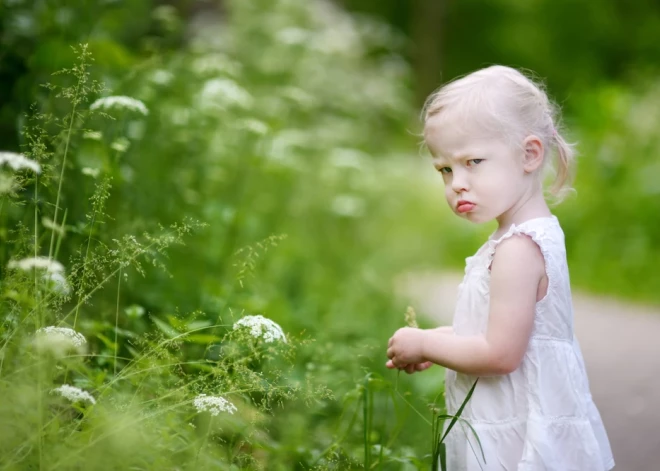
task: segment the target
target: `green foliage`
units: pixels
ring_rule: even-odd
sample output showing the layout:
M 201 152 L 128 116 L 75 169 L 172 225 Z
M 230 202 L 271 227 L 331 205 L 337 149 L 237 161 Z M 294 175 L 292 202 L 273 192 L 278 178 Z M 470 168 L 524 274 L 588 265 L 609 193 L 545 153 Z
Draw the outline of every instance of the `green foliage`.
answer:
M 384 371 L 384 340 L 400 322 L 387 313 L 400 311 L 391 283 L 407 256 L 423 259 L 423 247 L 412 244 L 401 252 L 397 236 L 417 232 L 399 219 L 416 193 L 402 197 L 391 190 L 409 184 L 390 154 L 402 137 L 409 116 L 406 65 L 391 52 L 390 34 L 372 22 L 354 20 L 327 3 L 277 2 L 232 2 L 230 18 L 199 26 L 185 48 L 151 57 L 129 71 L 107 69 L 107 58 L 94 55 L 98 38 L 74 49 L 63 73 L 52 76 L 20 123 L 22 153 L 40 164 L 44 171 L 35 179 L 27 173 L 7 173 L 10 190 L 2 195 L 2 266 L 32 256 L 66 265 L 55 280 L 47 268 L 5 271 L 1 297 L 8 314 L 2 332 L 3 424 L 24 416 L 21 430 L 3 444 L 4 467 L 106 468 L 345 469 L 361 467 L 364 433 L 375 434 L 383 444 L 393 422 L 399 425 L 379 463 L 395 470 L 427 442 L 423 421 L 399 407 L 394 418 L 391 404 L 376 397 L 371 410 L 384 420 L 366 423 L 356 415 L 365 370 Z M 230 328 L 241 315 L 261 313 L 286 328 L 288 343 L 270 346 Z M 46 352 L 38 329 L 54 325 L 79 330 L 87 339 L 85 352 L 72 349 L 60 338 L 56 356 Z M 191 406 L 199 393 L 226 398 L 236 406 L 237 413 L 206 417 Z M 95 399 L 68 401 L 55 391 L 64 384 L 80 388 Z M 412 395 L 406 401 L 425 402 L 422 396 Z
M 443 390 L 442 373 L 435 370 L 404 379 L 384 368 L 386 339 L 401 323 L 405 302 L 397 296 L 396 277 L 410 270 L 457 266 L 481 243 L 489 228 L 475 228 L 453 216 L 443 201 L 442 184 L 423 157 L 411 157 L 411 71 L 399 55 L 406 42 L 386 27 L 367 18 L 349 16 L 329 2 L 235 0 L 201 12 L 187 5 L 153 7 L 147 2 L 59 5 L 39 1 L 37 7 L 16 0 L 2 4 L 4 82 L 13 98 L 1 102 L 2 141 L 40 165 L 41 173 L 0 166 L 0 299 L 5 316 L 0 332 L 0 464 L 7 469 L 361 469 L 429 469 L 429 436 L 438 434 L 442 405 L 428 405 Z M 657 153 L 656 87 L 650 85 L 636 90 L 606 85 L 576 99 L 571 123 L 584 155 L 576 185 L 579 197 L 560 206 L 575 281 L 584 286 L 657 298 L 651 282 L 633 283 L 635 272 L 653 280 L 658 233 L 649 214 L 657 213 L 655 164 L 640 157 Z M 267 342 L 233 326 L 241 317 L 262 314 L 282 326 L 288 342 Z M 49 326 L 70 327 L 85 335 L 84 349 L 63 337 L 49 338 L 38 330 Z M 194 400 L 203 394 L 218 405 L 230 400 L 236 412 L 198 412 Z M 68 400 L 56 389 L 66 384 L 83 389 L 94 399 Z M 36 256 L 44 268 L 20 269 L 17 262 Z
M 659 162 L 660 142 L 657 131 L 660 121 L 658 107 L 654 105 L 660 96 L 660 88 L 657 81 L 643 81 L 627 88 L 617 85 L 604 86 L 582 95 L 576 104 L 577 112 L 573 118 L 580 152 L 576 185 L 577 195 L 561 206 L 561 218 L 565 228 L 572 280 L 581 285 L 596 292 L 622 295 L 633 299 L 659 302 L 656 267 L 660 259 L 660 231 L 656 216 L 660 211 L 660 166 Z
M 618 2 L 583 0 L 537 0 L 524 2 L 508 0 L 466 0 L 459 2 L 440 0 L 433 2 L 403 2 L 396 0 L 341 0 L 347 8 L 379 17 L 410 38 L 404 56 L 415 64 L 420 100 L 443 82 L 485 66 L 498 63 L 531 70 L 547 80 L 555 96 L 570 106 L 575 94 L 594 86 L 615 81 L 626 82 L 636 77 L 657 75 L 660 62 L 660 50 L 657 46 L 657 31 L 660 26 L 660 4 L 652 0 L 637 0 L 632 5 Z

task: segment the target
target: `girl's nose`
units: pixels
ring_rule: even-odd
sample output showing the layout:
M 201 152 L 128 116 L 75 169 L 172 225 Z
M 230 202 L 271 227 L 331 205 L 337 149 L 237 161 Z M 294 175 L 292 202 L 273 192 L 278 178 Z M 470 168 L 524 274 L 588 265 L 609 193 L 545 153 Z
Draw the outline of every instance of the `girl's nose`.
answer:
M 459 171 L 452 173 L 452 178 L 451 187 L 454 192 L 459 193 L 467 191 L 469 188 L 467 175 L 463 172 Z

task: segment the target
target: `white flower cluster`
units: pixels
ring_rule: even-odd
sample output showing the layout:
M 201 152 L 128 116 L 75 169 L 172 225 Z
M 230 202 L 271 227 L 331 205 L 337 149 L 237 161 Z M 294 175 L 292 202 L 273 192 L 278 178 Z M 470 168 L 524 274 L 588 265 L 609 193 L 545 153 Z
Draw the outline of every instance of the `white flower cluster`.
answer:
M 226 412 L 232 414 L 238 410 L 233 404 L 222 397 L 214 396 L 208 396 L 205 394 L 199 394 L 193 401 L 193 403 L 198 412 L 209 412 L 211 415 L 216 416 L 222 412 Z
M 146 106 L 142 101 L 126 96 L 108 96 L 96 100 L 90 107 L 91 110 L 102 109 L 112 109 L 110 108 L 126 109 L 140 113 L 144 115 L 148 115 L 148 110 Z
M 6 164 L 10 166 L 12 169 L 17 170 L 25 168 L 30 169 L 36 173 L 40 173 L 41 169 L 40 165 L 36 162 L 31 160 L 20 154 L 12 152 L 0 152 L 0 165 Z
M 72 329 L 63 327 L 47 326 L 49 327 L 44 327 L 37 330 L 37 335 L 45 336 L 55 338 L 59 338 L 64 339 L 72 344 L 73 346 L 78 347 L 84 346 L 87 343 L 85 337 L 80 333 Z
M 94 178 L 98 177 L 100 173 L 100 169 L 98 168 L 85 167 L 81 169 L 82 174 L 92 177 L 93 178 Z
M 96 401 L 92 395 L 85 391 L 79 388 L 73 386 L 67 385 L 64 385 L 52 390 L 51 393 L 56 393 L 69 400 L 74 403 L 77 402 L 88 402 L 92 404 L 96 404 Z
M 47 273 L 43 278 L 46 282 L 48 288 L 60 295 L 68 295 L 70 292 L 70 288 L 68 284 L 64 275 L 60 273 Z
M 34 268 L 39 269 L 43 269 L 50 273 L 64 273 L 64 266 L 57 261 L 51 260 L 47 257 L 31 257 L 33 258 L 28 258 L 17 261 L 10 261 L 7 268 L 14 269 L 19 269 L 25 271 L 29 271 Z
M 195 73 L 204 75 L 206 74 L 237 75 L 241 68 L 240 64 L 233 61 L 226 55 L 218 53 L 213 53 L 204 55 L 195 59 L 192 65 L 192 69 Z
M 84 336 L 72 329 L 63 327 L 48 326 L 37 330 L 34 340 L 35 348 L 41 353 L 51 354 L 56 358 L 63 358 L 73 353 L 84 354 L 86 350 L 86 346 L 87 342 Z
M 248 315 L 237 321 L 233 326 L 234 330 L 244 327 L 250 328 L 250 334 L 256 338 L 263 338 L 265 342 L 269 343 L 276 340 L 280 340 L 286 343 L 286 337 L 281 327 L 275 322 L 260 315 Z
M 224 109 L 228 106 L 236 106 L 246 108 L 250 106 L 253 102 L 253 98 L 251 94 L 234 81 L 229 79 L 224 78 L 222 79 L 212 79 L 205 82 L 204 86 L 199 95 L 199 103 L 202 108 L 207 109 L 217 107 Z
M 64 267 L 58 262 L 54 260 L 50 260 L 46 257 L 33 257 L 16 261 L 10 261 L 8 265 L 8 269 L 18 269 L 24 271 L 30 271 L 35 268 L 46 272 L 43 276 L 48 288 L 53 290 L 59 294 L 64 295 L 68 294 L 70 290 L 64 274 Z M 48 222 L 44 224 L 48 227 Z

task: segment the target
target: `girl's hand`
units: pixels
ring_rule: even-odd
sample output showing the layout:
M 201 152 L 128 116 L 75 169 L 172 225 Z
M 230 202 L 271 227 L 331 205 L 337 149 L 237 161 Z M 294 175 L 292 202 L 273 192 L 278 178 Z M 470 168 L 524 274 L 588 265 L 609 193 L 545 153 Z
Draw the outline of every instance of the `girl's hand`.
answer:
M 434 364 L 429 361 L 427 362 L 412 364 L 406 365 L 406 366 L 398 369 L 405 371 L 408 374 L 412 374 L 416 372 L 420 372 L 429 368 Z M 386 367 L 392 369 L 397 368 L 393 364 L 391 360 L 386 363 Z
M 410 365 L 414 365 L 427 362 L 423 357 L 424 347 L 428 331 L 416 328 L 405 327 L 398 330 L 395 333 L 389 340 L 388 345 L 387 355 L 390 360 L 386 365 L 387 367 L 405 368 Z M 390 362 L 392 366 L 389 366 Z

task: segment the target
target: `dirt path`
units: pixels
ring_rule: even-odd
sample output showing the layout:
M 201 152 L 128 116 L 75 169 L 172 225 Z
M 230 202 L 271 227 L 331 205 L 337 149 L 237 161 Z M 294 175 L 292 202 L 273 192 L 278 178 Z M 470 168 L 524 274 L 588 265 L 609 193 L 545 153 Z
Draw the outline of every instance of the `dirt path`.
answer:
M 594 400 L 600 411 L 611 442 L 617 471 L 660 471 L 660 308 L 639 306 L 611 299 L 590 296 L 574 293 L 575 323 L 576 333 L 584 355 Z M 414 302 L 418 312 L 430 315 L 441 324 L 450 324 L 456 299 L 456 289 L 461 280 L 460 274 L 420 274 L 403 278 L 401 285 L 404 294 Z

